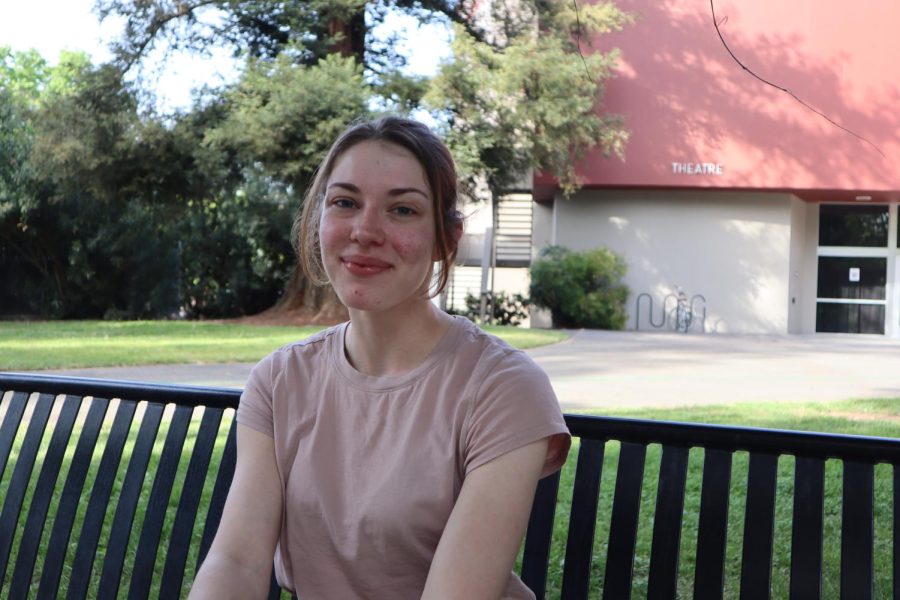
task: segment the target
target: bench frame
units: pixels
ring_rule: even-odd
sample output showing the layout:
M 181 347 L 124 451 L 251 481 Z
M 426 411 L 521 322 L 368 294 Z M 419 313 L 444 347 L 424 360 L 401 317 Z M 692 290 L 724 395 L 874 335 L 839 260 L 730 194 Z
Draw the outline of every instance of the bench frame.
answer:
M 93 580 L 99 598 L 116 598 L 127 583 L 129 598 L 148 598 L 155 578 L 161 598 L 181 597 L 194 523 L 203 523 L 197 565 L 203 560 L 220 519 L 235 462 L 235 428 L 233 418 L 223 452 L 214 452 L 225 410 L 237 408 L 240 390 L 0 373 L 0 481 L 7 471 L 9 484 L 0 509 L 0 594 L 7 598 L 56 597 L 63 568 L 70 571 L 67 599 L 86 598 Z M 602 589 L 604 600 L 629 598 L 633 587 L 634 561 L 648 444 L 662 445 L 649 563 L 647 598 L 676 598 L 688 457 L 691 448 L 702 448 L 703 464 L 693 595 L 696 600 L 723 597 L 728 516 L 734 452 L 750 453 L 741 560 L 740 598 L 770 598 L 778 457 L 795 456 L 790 577 L 790 598 L 820 598 L 823 578 L 823 508 L 826 459 L 842 461 L 841 598 L 874 598 L 874 464 L 893 464 L 893 596 L 900 599 L 900 468 L 900 440 L 857 436 L 573 415 L 565 415 L 573 436 L 580 439 L 573 489 L 559 598 L 586 598 L 589 588 L 604 452 L 608 441 L 620 442 Z M 539 598 L 545 598 L 551 542 L 560 481 L 559 472 L 539 482 L 523 552 L 521 577 Z M 180 496 L 172 498 L 177 468 L 192 419 L 197 430 Z M 162 446 L 141 523 L 135 517 L 154 445 Z M 91 490 L 83 489 L 104 421 L 110 426 Z M 210 470 L 216 474 L 206 515 L 198 514 L 203 484 Z M 73 540 L 72 531 L 76 512 L 88 496 L 82 527 Z M 132 573 L 121 574 L 129 548 L 135 553 Z M 119 494 L 113 494 L 115 474 L 126 468 Z M 122 456 L 129 433 L 134 443 L 125 467 Z M 100 539 L 107 511 L 114 511 L 106 538 Z M 166 515 L 174 523 L 169 538 L 161 538 Z M 164 552 L 162 573 L 154 573 L 158 552 Z M 64 480 L 59 476 L 67 452 L 71 455 Z M 47 546 L 42 563 L 37 562 L 42 536 Z M 156 440 L 165 416 L 165 441 Z M 33 490 L 28 511 L 22 511 L 29 491 Z M 53 515 L 49 513 L 54 493 L 58 498 Z M 269 598 L 277 598 L 280 592 L 274 583 Z M 106 415 L 115 398 L 115 414 Z

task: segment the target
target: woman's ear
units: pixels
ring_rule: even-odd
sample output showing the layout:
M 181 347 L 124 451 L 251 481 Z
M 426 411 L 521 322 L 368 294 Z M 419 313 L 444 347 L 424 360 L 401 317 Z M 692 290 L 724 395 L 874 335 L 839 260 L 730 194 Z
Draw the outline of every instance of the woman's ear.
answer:
M 447 244 L 447 248 L 450 254 L 457 252 L 460 240 L 463 234 L 463 225 L 462 221 L 456 221 L 451 226 L 448 237 Z M 437 244 L 434 246 L 432 261 L 436 262 L 441 260 Z
M 463 233 L 463 222 L 458 220 L 459 221 L 454 222 L 449 233 L 449 249 L 451 253 L 456 253 Z
M 454 222 L 451 235 L 454 245 L 454 249 L 457 248 L 463 234 L 463 224 L 461 220 Z

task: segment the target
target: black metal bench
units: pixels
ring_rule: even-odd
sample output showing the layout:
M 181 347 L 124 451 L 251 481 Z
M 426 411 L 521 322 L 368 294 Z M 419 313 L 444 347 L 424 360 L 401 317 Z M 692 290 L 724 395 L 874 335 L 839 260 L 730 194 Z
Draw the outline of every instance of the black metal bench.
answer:
M 844 599 L 900 597 L 900 501 L 900 440 L 567 415 L 569 427 L 580 443 L 563 472 L 540 482 L 520 563 L 523 580 L 542 598 L 586 598 L 590 590 L 608 600 L 638 596 L 650 598 L 770 598 L 819 598 L 830 585 Z M 9 374 L 0 374 L 0 598 L 183 598 L 218 525 L 235 460 L 233 414 L 240 392 L 233 390 Z

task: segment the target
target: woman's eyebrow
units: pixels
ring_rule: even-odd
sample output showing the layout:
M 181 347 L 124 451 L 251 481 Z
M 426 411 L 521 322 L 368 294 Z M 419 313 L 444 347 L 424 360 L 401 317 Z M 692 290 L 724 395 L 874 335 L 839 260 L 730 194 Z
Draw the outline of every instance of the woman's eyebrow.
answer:
M 421 195 L 426 199 L 430 199 L 427 193 L 419 188 L 413 187 L 403 187 L 401 188 L 393 188 L 388 191 L 388 196 L 400 196 L 409 193 L 416 193 Z M 327 189 L 330 189 L 336 187 L 342 188 L 355 193 L 360 193 L 361 191 L 357 185 L 349 182 L 341 182 L 339 181 L 328 184 Z
M 407 187 L 403 188 L 394 188 L 388 191 L 388 196 L 398 196 L 403 195 L 409 193 L 417 193 L 421 195 L 427 199 L 429 199 L 428 194 L 418 188 L 414 187 Z
M 335 182 L 328 184 L 327 189 L 334 187 L 340 187 L 353 192 L 360 192 L 360 189 L 355 185 L 351 183 L 343 182 Z

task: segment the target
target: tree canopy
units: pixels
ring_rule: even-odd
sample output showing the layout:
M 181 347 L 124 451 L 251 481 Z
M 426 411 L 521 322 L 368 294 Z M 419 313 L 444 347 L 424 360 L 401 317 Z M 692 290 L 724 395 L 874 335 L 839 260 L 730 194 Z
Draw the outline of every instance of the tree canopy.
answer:
M 621 119 L 596 111 L 617 54 L 588 51 L 591 37 L 626 26 L 630 17 L 608 2 L 581 6 L 555 0 L 480 3 L 443 0 L 97 0 L 99 15 L 125 19 L 122 34 L 114 41 L 115 59 L 95 66 L 85 54 L 65 52 L 53 66 L 35 52 L 0 51 L 0 276 L 22 283 L 0 292 L 0 312 L 63 317 L 235 316 L 255 313 L 274 305 L 302 312 L 304 318 L 336 319 L 341 315 L 332 295 L 310 289 L 295 266 L 288 237 L 291 222 L 307 184 L 332 139 L 352 120 L 382 112 L 429 113 L 450 145 L 470 190 L 485 185 L 496 195 L 533 168 L 554 174 L 567 192 L 579 184 L 572 164 L 589 148 L 598 145 L 607 152 L 621 152 L 627 136 Z M 208 91 L 188 109 L 162 116 L 139 101 L 152 82 L 132 75 L 142 69 L 154 47 L 202 52 L 227 47 L 243 64 L 237 81 Z M 394 11 L 425 21 L 453 23 L 453 54 L 433 78 L 409 75 L 392 39 L 371 35 L 371 29 Z

